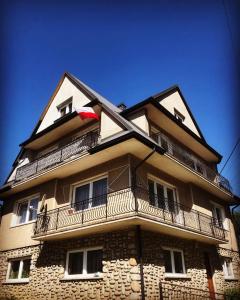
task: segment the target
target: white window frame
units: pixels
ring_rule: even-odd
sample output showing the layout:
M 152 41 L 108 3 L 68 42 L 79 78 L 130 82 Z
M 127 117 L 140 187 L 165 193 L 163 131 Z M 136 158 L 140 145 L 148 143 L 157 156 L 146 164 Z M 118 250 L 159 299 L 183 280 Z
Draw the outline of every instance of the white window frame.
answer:
M 168 183 L 154 176 L 149 174 L 147 178 L 147 180 L 150 180 L 154 182 L 154 194 L 157 195 L 157 186 L 156 184 L 158 183 L 163 186 L 164 190 L 164 201 L 165 199 L 167 200 L 167 188 L 173 190 L 174 199 L 174 203 L 177 203 L 179 206 L 178 193 L 177 188 L 175 186 Z M 157 205 L 157 199 L 155 196 L 155 207 L 159 207 Z M 175 207 L 175 212 L 177 215 L 178 210 L 176 206 Z M 168 201 L 167 201 L 164 203 L 167 204 L 167 209 L 169 209 L 168 205 L 169 207 Z
M 21 278 L 23 269 L 23 261 L 26 260 L 30 259 L 30 271 L 31 269 L 31 256 L 26 256 L 28 257 L 24 257 L 11 259 L 8 261 L 8 266 L 6 278 L 6 282 L 9 283 L 17 283 L 17 282 L 21 283 L 25 283 L 29 282 L 29 277 L 27 278 Z M 20 263 L 18 273 L 18 278 L 14 279 L 10 279 L 9 277 L 11 268 L 11 263 L 14 261 L 20 261 Z
M 184 122 L 185 118 L 186 117 L 175 108 L 174 109 L 174 117 L 182 123 Z
M 69 105 L 72 104 L 72 108 L 71 113 L 73 110 L 73 105 L 72 96 L 71 98 L 65 101 L 61 104 L 58 106 L 57 106 L 59 118 L 63 117 L 69 113 L 70 113 L 70 110 Z M 61 110 L 64 108 L 66 108 L 66 111 L 64 115 L 62 117 L 61 114 Z
M 223 259 L 223 263 L 222 266 L 224 275 L 224 279 L 233 279 L 235 278 L 234 275 L 232 263 L 232 258 L 228 257 L 224 257 Z M 226 260 L 230 260 L 230 266 L 232 275 L 229 275 L 228 272 L 227 264 Z
M 222 217 L 222 221 L 223 229 L 228 230 L 229 228 L 228 223 L 228 219 L 226 217 L 225 210 L 223 206 L 219 204 L 212 201 L 211 200 L 212 208 L 212 212 L 213 218 L 217 219 L 216 212 L 216 208 L 220 209 L 221 217 Z
M 104 179 L 107 179 L 107 193 L 108 191 L 108 178 L 107 174 L 103 175 L 99 176 L 101 177 L 94 177 L 85 181 L 82 181 L 78 183 L 73 184 L 72 187 L 72 192 L 71 190 L 72 198 L 72 204 L 74 204 L 76 203 L 75 199 L 76 191 L 77 188 L 88 184 L 90 185 L 89 192 L 89 198 L 87 199 L 92 199 L 93 191 L 93 184 L 96 180 L 97 181 Z M 89 207 L 84 210 L 89 209 L 92 207 L 92 202 L 89 202 L 88 206 Z M 98 205 L 101 206 L 103 205 Z
M 84 248 L 80 249 L 72 250 L 67 251 L 66 260 L 65 270 L 64 275 L 64 279 L 82 279 L 101 278 L 103 273 L 101 272 L 91 273 L 87 273 L 87 252 L 90 251 L 99 250 L 103 250 L 103 247 L 93 247 L 89 248 Z M 79 253 L 79 252 L 83 253 L 83 270 L 82 274 L 68 274 L 69 258 L 69 254 L 72 253 Z
M 38 202 L 37 213 L 38 213 L 40 197 L 40 195 L 39 193 L 17 200 L 14 206 L 12 222 L 11 223 L 11 227 L 19 226 L 29 224 L 37 221 L 35 220 L 37 219 L 31 220 L 29 222 L 29 208 L 31 200 L 38 198 Z M 26 203 L 24 202 L 28 202 L 27 212 L 26 215 L 26 219 L 24 219 L 28 221 L 26 221 L 21 223 L 18 222 L 19 214 L 18 216 L 19 209 L 19 205 L 22 203 Z
M 162 247 L 163 251 L 164 250 L 170 251 L 171 260 L 171 264 L 173 272 L 165 272 L 165 276 L 168 277 L 186 277 L 186 269 L 185 265 L 184 254 L 182 249 L 167 247 Z M 176 252 L 180 252 L 181 254 L 182 261 L 183 273 L 176 273 L 175 270 L 174 253 L 173 255 L 174 250 Z

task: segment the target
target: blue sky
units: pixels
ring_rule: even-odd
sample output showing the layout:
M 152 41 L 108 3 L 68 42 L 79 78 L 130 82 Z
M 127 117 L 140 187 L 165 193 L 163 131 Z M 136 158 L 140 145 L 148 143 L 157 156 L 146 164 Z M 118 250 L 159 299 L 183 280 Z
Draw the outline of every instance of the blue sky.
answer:
M 99 92 L 116 104 L 123 101 L 129 106 L 165 89 L 175 84 L 179 85 L 208 143 L 224 156 L 223 164 L 231 151 L 239 135 L 238 120 L 239 102 L 239 63 L 238 59 L 239 41 L 238 23 L 240 8 L 240 1 L 225 1 L 226 10 L 224 10 L 224 2 L 219 0 L 163 1 L 13 1 L 1 1 L 1 50 L 0 54 L 1 64 L 1 113 L 0 117 L 1 133 L 1 167 L 0 182 L 5 179 L 19 150 L 18 145 L 28 138 L 40 115 L 56 86 L 63 72 L 68 71 Z M 239 195 L 240 147 L 239 146 L 223 173 L 232 181 L 236 191 Z

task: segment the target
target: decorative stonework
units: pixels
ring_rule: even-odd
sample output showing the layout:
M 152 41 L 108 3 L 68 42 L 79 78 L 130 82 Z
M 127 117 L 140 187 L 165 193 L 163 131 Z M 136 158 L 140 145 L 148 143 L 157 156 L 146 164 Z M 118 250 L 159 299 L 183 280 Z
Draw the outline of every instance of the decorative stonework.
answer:
M 141 290 L 141 284 L 140 267 L 138 259 L 136 235 L 134 230 L 115 232 L 69 240 L 64 240 L 52 242 L 46 242 L 40 246 L 29 247 L 7 251 L 1 253 L 0 262 L 1 267 L 0 274 L 0 279 L 3 284 L 0 286 L 0 296 L 9 296 L 13 295 L 20 300 L 39 300 L 48 299 L 59 300 L 64 299 L 68 300 L 77 299 L 86 300 L 90 299 L 105 300 L 118 299 L 127 300 L 140 300 Z M 143 267 L 145 291 L 145 299 L 150 300 L 159 299 L 159 282 L 163 280 L 175 284 L 183 286 L 185 289 L 188 287 L 207 290 L 207 278 L 203 258 L 203 252 L 208 251 L 214 266 L 216 286 L 218 292 L 223 292 L 226 288 L 239 286 L 239 281 L 230 282 L 225 282 L 218 253 L 225 256 L 231 256 L 239 270 L 239 255 L 235 252 L 219 249 L 211 245 L 207 245 L 150 232 L 142 232 L 143 258 Z M 63 280 L 66 254 L 68 250 L 75 249 L 92 247 L 103 246 L 103 278 L 91 280 Z M 184 256 L 187 273 L 187 278 L 183 279 L 167 279 L 163 277 L 165 271 L 162 247 L 164 246 L 178 248 L 184 250 Z M 26 284 L 4 284 L 6 278 L 7 266 L 7 260 L 11 258 L 28 256 L 32 257 L 30 277 L 30 282 Z

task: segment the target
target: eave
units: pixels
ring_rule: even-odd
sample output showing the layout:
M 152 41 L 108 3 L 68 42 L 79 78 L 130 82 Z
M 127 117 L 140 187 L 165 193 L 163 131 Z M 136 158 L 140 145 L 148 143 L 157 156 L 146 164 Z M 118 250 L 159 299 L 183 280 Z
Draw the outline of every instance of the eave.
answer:
M 141 109 L 147 106 L 147 105 L 151 105 L 161 112 L 169 119 L 186 133 L 189 135 L 196 141 L 203 146 L 209 151 L 216 157 L 216 161 L 217 163 L 221 162 L 222 156 L 215 150 L 209 145 L 207 143 L 202 135 L 200 129 L 199 130 L 200 134 L 201 134 L 202 138 L 198 136 L 182 123 L 177 120 L 170 112 L 161 105 L 158 101 L 179 90 L 179 88 L 175 86 L 161 93 L 154 96 L 152 96 L 133 106 L 129 108 L 128 108 L 121 112 L 121 115 L 127 118 L 129 117 L 140 109 Z M 194 122 L 194 123 L 198 129 L 198 127 L 195 121 Z

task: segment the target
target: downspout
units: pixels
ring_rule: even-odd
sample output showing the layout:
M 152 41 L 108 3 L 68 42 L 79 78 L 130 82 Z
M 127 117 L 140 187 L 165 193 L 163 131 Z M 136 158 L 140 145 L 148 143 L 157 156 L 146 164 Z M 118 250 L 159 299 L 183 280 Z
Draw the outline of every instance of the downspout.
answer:
M 137 169 L 145 162 L 154 154 L 156 150 L 155 147 L 154 147 L 152 151 L 141 161 L 137 164 L 138 165 L 134 167 L 132 175 L 132 183 L 133 191 L 135 202 L 135 210 L 137 213 L 138 209 L 138 206 L 136 194 L 136 182 L 137 184 L 136 175 Z
M 233 221 L 234 227 L 236 232 L 236 236 L 238 244 L 238 251 L 240 251 L 240 230 L 239 225 L 236 220 L 234 213 L 234 211 L 238 206 L 239 208 L 240 204 L 238 204 L 234 205 L 231 209 L 231 213 Z
M 139 225 L 137 225 L 136 230 L 137 243 L 138 253 L 138 257 L 140 269 L 141 290 L 141 299 L 144 300 L 145 300 L 145 296 L 144 279 L 143 265 L 142 258 L 142 245 L 141 226 Z M 134 197 L 135 203 L 135 212 L 139 211 L 138 210 L 138 206 L 136 192 L 136 182 L 137 184 L 136 176 L 136 172 L 139 167 L 145 162 L 156 152 L 155 146 L 152 151 L 141 161 L 137 164 L 137 166 L 133 169 L 132 180 L 132 184 Z

